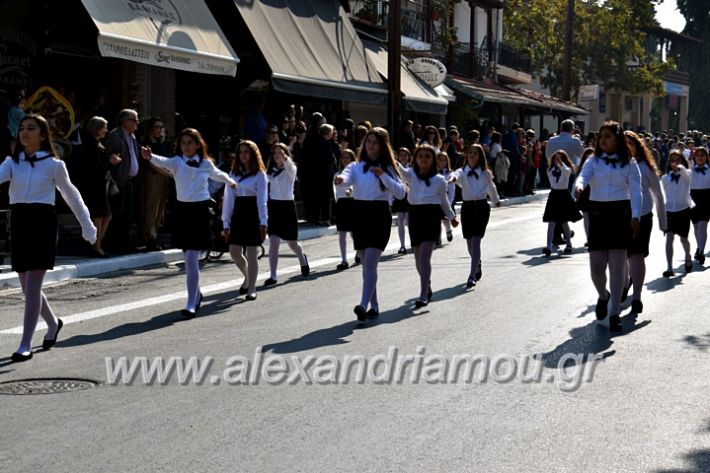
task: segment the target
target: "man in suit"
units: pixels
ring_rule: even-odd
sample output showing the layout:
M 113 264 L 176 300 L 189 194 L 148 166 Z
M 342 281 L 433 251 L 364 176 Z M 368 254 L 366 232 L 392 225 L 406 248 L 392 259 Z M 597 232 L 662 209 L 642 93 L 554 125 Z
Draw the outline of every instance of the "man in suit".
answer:
M 111 169 L 111 174 L 119 190 L 117 194 L 110 196 L 110 201 L 113 218 L 106 234 L 107 243 L 113 251 L 130 252 L 133 248 L 130 243 L 130 229 L 134 198 L 133 192 L 134 180 L 139 171 L 140 155 L 138 144 L 134 134 L 139 122 L 137 111 L 129 109 L 124 109 L 118 115 L 118 126 L 107 134 L 104 145 L 108 155 L 117 155 L 120 159 Z

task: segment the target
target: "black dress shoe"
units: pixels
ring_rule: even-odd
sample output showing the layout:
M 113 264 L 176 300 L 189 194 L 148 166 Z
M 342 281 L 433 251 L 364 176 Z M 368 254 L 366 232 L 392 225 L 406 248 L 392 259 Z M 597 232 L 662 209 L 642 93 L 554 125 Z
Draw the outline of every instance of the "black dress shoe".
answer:
M 405 247 L 401 247 L 398 251 L 398 254 L 403 255 L 407 253 L 407 251 Z
M 686 273 L 688 273 L 692 272 L 693 268 L 693 264 L 692 261 L 686 261 L 684 267 Z
M 452 231 L 447 231 L 446 233 L 446 237 L 448 242 L 451 242 L 453 239 Z
M 356 305 L 353 310 L 353 311 L 356 315 L 358 321 L 365 321 L 367 317 L 367 313 L 365 309 L 365 308 L 360 305 Z
M 699 253 L 697 260 L 700 265 L 704 265 L 705 260 L 706 258 L 704 253 Z
M 181 315 L 187 319 L 192 319 L 196 317 L 196 311 L 192 311 L 187 309 L 182 309 L 181 311 Z
M 476 286 L 476 280 L 473 278 L 468 278 L 466 285 L 466 288 L 472 288 Z
M 631 312 L 637 314 L 641 314 L 643 311 L 643 305 L 641 300 L 632 300 L 631 308 Z
M 369 319 L 376 319 L 379 315 L 379 311 L 374 309 L 369 309 L 366 313 L 366 317 Z
M 239 288 L 239 295 L 244 295 L 248 293 L 248 287 L 243 287 L 243 286 Z
M 33 355 L 34 354 L 30 351 L 28 354 L 24 354 L 16 352 L 11 355 L 11 360 L 14 362 L 23 362 L 32 359 Z
M 301 273 L 303 277 L 307 277 L 310 273 L 310 269 L 306 255 L 304 255 L 304 259 L 306 260 L 306 264 L 301 266 Z
M 633 282 L 631 278 L 629 281 L 629 285 L 625 287 L 623 289 L 620 301 L 621 302 L 623 303 L 628 297 L 629 292 L 632 286 L 632 284 Z
M 598 299 L 595 309 L 595 313 L 597 320 L 601 321 L 605 319 L 608 313 L 608 303 L 610 296 L 609 291 L 605 291 L 606 293 L 606 299 Z
M 476 281 L 479 281 L 482 277 L 482 264 L 479 262 L 478 268 L 474 276 Z
M 427 306 L 429 302 L 427 301 L 429 300 L 421 299 L 417 299 L 415 302 L 415 308 L 421 308 Z
M 552 251 L 549 248 L 545 247 L 544 249 L 543 247 L 542 253 L 547 257 L 551 256 Z
M 355 264 L 359 264 L 361 263 L 361 259 L 356 253 L 355 259 L 354 257 Z
M 623 327 L 620 317 L 617 313 L 616 315 L 611 315 L 609 318 L 609 330 L 612 332 L 618 332 L 622 331 Z
M 268 278 L 264 283 L 265 288 L 266 287 L 271 286 L 277 284 L 277 280 L 272 278 Z
M 673 270 L 666 270 L 668 271 L 664 271 L 662 275 L 663 275 L 664 278 L 669 278 L 674 276 L 675 274 Z
M 345 261 L 342 262 L 336 266 L 336 269 L 340 270 L 344 270 L 349 268 L 349 263 Z
M 58 318 L 58 326 L 55 335 L 54 339 L 46 339 L 46 337 L 43 341 L 42 347 L 44 350 L 48 350 L 53 347 L 56 343 L 58 336 L 59 333 L 63 326 L 64 325 L 62 320 Z
M 257 294 L 255 293 L 250 293 L 252 294 L 247 294 L 246 298 L 244 298 L 248 301 L 255 301 L 257 298 Z

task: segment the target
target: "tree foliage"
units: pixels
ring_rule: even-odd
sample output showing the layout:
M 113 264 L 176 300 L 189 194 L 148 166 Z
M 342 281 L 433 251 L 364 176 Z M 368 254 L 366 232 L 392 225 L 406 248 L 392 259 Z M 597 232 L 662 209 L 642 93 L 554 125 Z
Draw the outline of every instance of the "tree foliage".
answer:
M 703 47 L 681 48 L 673 48 L 677 54 L 681 55 L 680 59 L 683 63 L 684 69 L 690 72 L 689 123 L 691 127 L 701 129 L 706 131 L 710 129 L 710 108 L 707 101 L 710 96 L 710 9 L 706 0 L 677 0 L 678 9 L 684 16 L 686 20 L 686 25 L 683 31 L 684 34 L 703 40 Z
M 601 84 L 607 89 L 623 90 L 632 93 L 662 93 L 663 87 L 662 74 L 673 66 L 661 61 L 657 54 L 648 54 L 644 47 L 645 35 L 640 28 L 654 24 L 654 5 L 660 0 L 576 0 L 575 5 L 574 35 L 572 53 L 572 86 L 574 95 L 581 84 Z M 562 90 L 567 0 L 507 0 L 504 12 L 504 41 L 528 54 L 532 58 L 533 75 L 538 78 L 543 86 L 548 87 L 553 95 L 560 95 Z

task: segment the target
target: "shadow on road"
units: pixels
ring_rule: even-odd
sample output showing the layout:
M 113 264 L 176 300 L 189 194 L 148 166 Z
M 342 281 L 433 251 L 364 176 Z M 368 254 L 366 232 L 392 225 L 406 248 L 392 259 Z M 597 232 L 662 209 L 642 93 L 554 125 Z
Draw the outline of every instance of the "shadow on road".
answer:
M 710 350 L 710 332 L 699 336 L 691 335 L 684 336 L 682 340 L 686 343 L 691 347 L 699 350 L 705 352 Z

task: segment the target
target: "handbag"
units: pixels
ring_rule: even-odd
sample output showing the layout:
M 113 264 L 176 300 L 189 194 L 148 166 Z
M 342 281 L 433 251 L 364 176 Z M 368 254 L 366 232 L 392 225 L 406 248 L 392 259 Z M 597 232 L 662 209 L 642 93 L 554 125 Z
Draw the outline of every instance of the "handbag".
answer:
M 119 193 L 121 191 L 120 190 L 117 184 L 108 170 L 106 174 L 107 189 L 107 193 L 109 196 L 113 196 Z

